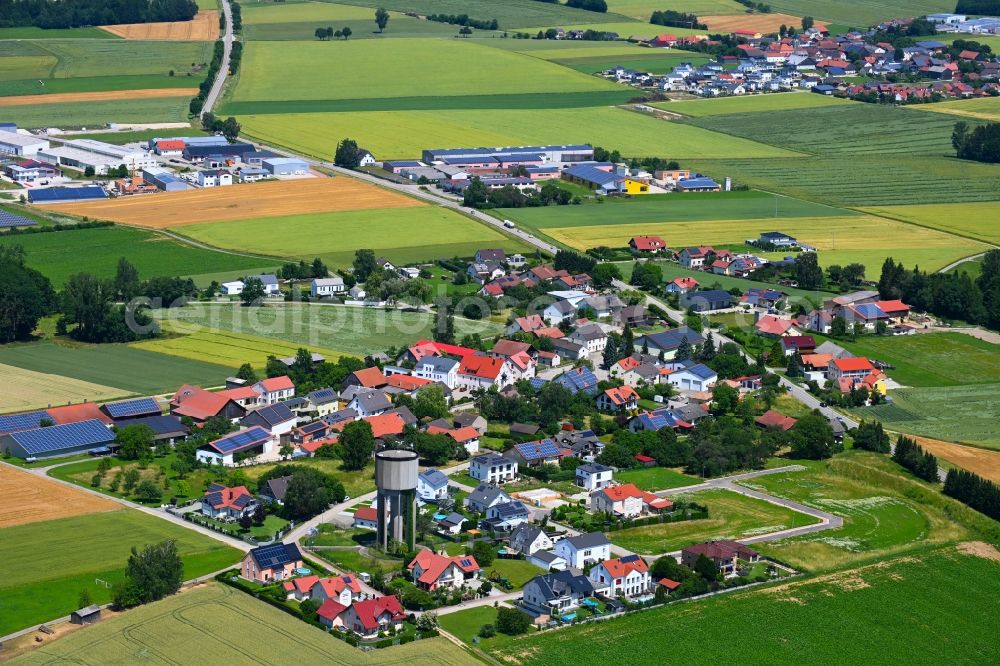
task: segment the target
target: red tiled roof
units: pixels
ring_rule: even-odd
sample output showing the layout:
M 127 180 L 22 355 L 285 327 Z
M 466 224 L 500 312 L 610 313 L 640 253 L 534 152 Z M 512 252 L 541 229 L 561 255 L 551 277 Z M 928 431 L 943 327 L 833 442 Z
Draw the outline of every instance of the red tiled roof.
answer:
M 679 277 L 681 278 L 676 278 L 671 282 L 679 287 L 690 289 L 696 288 L 699 284 L 697 280 L 692 277 Z
M 903 312 L 907 312 L 910 310 L 910 306 L 898 299 L 877 301 L 875 304 L 884 312 L 888 314 Z
M 796 419 L 785 415 L 775 410 L 769 410 L 755 419 L 755 423 L 763 427 L 775 427 L 779 428 L 783 431 L 787 431 L 791 429 L 797 421 Z
M 630 356 L 622 359 L 615 364 L 624 371 L 628 371 L 640 366 L 641 365 L 640 361 Z
M 782 335 L 793 327 L 793 323 L 791 320 L 778 318 L 772 315 L 763 315 L 755 324 L 755 328 L 762 333 L 774 335 Z
M 619 406 L 626 404 L 632 399 L 638 400 L 639 396 L 631 386 L 622 386 L 620 387 L 615 387 L 604 390 L 604 394 L 614 405 Z
M 642 454 L 636 454 L 634 457 L 635 460 L 641 463 L 655 462 L 655 459 L 649 456 Z
M 644 235 L 634 237 L 630 240 L 630 244 L 638 250 L 641 251 L 648 251 L 662 249 L 666 247 L 665 241 L 660 236 L 652 236 Z M 665 35 L 663 37 L 670 37 L 674 39 L 672 35 L 669 36 Z
M 832 354 L 806 354 L 801 357 L 802 364 L 814 368 L 826 369 L 829 365 L 831 359 L 832 361 Z
M 447 557 L 424 548 L 418 552 L 407 568 L 411 571 L 418 565 L 424 570 L 418 581 L 427 585 L 435 583 L 446 570 L 453 564 L 466 573 L 478 571 L 480 568 L 474 557 L 470 555 Z
M 476 350 L 470 348 L 433 341 L 425 340 L 420 340 L 413 346 L 416 347 L 429 349 L 435 351 L 440 355 L 446 355 L 462 357 L 476 353 Z
M 659 585 L 671 591 L 677 589 L 682 583 L 666 578 L 658 580 L 658 585 Z
M 633 484 L 629 483 L 605 488 L 602 492 L 610 499 L 615 502 L 621 501 L 633 497 L 641 498 L 644 493 Z M 635 457 L 638 459 L 638 455 Z
M 225 407 L 231 400 L 228 396 L 218 393 L 213 393 L 197 387 L 186 387 L 190 389 L 182 394 L 180 390 L 175 396 L 175 407 L 173 413 L 199 420 L 205 420 L 222 412 Z
M 257 393 L 252 386 L 243 386 L 217 392 L 217 395 L 221 395 L 226 397 L 235 401 L 245 400 L 251 398 L 257 399 Z
M 156 143 L 159 150 L 182 150 L 187 146 L 183 140 L 161 140 Z
M 330 444 L 335 444 L 338 442 L 338 438 L 325 438 L 311 441 L 300 445 L 300 448 L 310 453 L 314 453 L 322 446 Z
M 537 329 L 533 331 L 534 335 L 539 338 L 544 337 L 555 339 L 563 338 L 565 334 L 557 327 L 542 327 L 544 328 Z
M 360 385 L 366 388 L 376 388 L 384 386 L 388 384 L 388 380 L 385 376 L 380 368 L 376 367 L 372 367 L 359 370 L 351 373 Z
M 378 619 L 386 613 L 390 614 L 393 621 L 400 621 L 405 618 L 405 614 L 396 596 L 392 595 L 356 602 L 352 606 L 359 620 L 366 630 L 373 630 L 378 628 L 379 624 Z
M 97 404 L 93 403 L 79 403 L 81 404 L 68 405 L 46 409 L 46 411 L 54 423 L 58 425 L 81 422 L 82 421 L 97 419 L 108 425 L 113 423 L 112 419 L 102 412 Z
M 294 579 L 283 583 L 283 587 L 290 592 L 294 590 L 300 593 L 308 592 L 319 579 L 315 574 L 303 577 Z
M 398 435 L 402 434 L 405 428 L 405 423 L 398 413 L 394 412 L 365 418 L 364 420 L 370 424 L 374 438 L 384 437 L 390 435 Z
M 415 390 L 428 384 L 433 383 L 432 380 L 408 375 L 398 374 L 393 374 L 388 377 L 388 385 L 397 388 L 409 391 Z
M 475 376 L 479 378 L 494 380 L 499 376 L 505 361 L 501 359 L 483 356 L 471 355 L 463 358 L 459 369 L 460 374 Z
M 202 501 L 207 502 L 216 510 L 226 508 L 242 509 L 243 507 L 238 505 L 239 498 L 246 496 L 252 498 L 252 495 L 246 487 L 242 485 L 230 488 L 226 486 L 220 490 L 206 492 Z M 209 502 L 209 498 L 215 495 L 217 492 L 219 496 L 219 501 L 213 505 Z
M 503 295 L 503 289 L 497 282 L 491 282 L 483 286 L 483 291 L 488 295 L 495 296 L 499 296 Z
M 327 597 L 334 597 L 339 596 L 344 589 L 350 589 L 353 594 L 357 594 L 361 592 L 362 588 L 359 581 L 356 577 L 345 575 L 335 577 L 320 579 L 316 576 L 309 577 L 314 579 L 309 587 L 311 589 L 318 585 L 323 590 Z
M 535 332 L 536 330 L 545 328 L 545 323 L 541 316 L 536 314 L 523 317 L 518 317 L 515 321 L 522 332 Z
M 491 351 L 491 353 L 501 356 L 508 357 L 512 356 L 516 354 L 528 351 L 531 347 L 527 344 L 519 341 L 506 339 L 501 339 L 496 341 Z
M 832 362 L 836 368 L 842 372 L 853 372 L 866 370 L 871 371 L 875 369 L 869 360 L 863 357 L 854 357 L 850 358 L 841 358 L 833 359 Z
M 272 392 L 284 390 L 294 389 L 295 386 L 290 377 L 286 375 L 269 378 L 259 381 L 255 386 L 260 388 L 262 392 Z
M 317 615 L 322 618 L 332 622 L 338 616 L 350 607 L 346 606 L 331 598 L 327 598 L 324 602 L 317 610 Z
M 635 558 L 626 562 L 620 558 L 610 559 L 603 562 L 604 567 L 612 577 L 617 578 L 624 577 L 634 571 L 641 573 L 648 573 L 648 566 L 643 558 L 632 556 Z
M 356 510 L 354 514 L 355 520 L 359 520 L 376 522 L 378 518 L 377 511 L 374 507 L 361 507 Z

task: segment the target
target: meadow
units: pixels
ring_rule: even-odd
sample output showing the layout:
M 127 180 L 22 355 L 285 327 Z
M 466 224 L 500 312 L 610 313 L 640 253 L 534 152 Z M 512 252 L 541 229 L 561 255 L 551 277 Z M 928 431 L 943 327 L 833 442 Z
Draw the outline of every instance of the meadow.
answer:
M 529 109 L 506 109 L 499 107 L 483 111 L 458 110 L 445 114 L 434 111 L 395 111 L 258 115 L 240 116 L 247 135 L 314 156 L 329 156 L 343 136 L 351 136 L 381 159 L 414 158 L 425 148 L 444 146 L 488 146 L 575 143 L 586 142 L 618 150 L 624 155 L 657 155 L 679 159 L 685 158 L 762 157 L 789 158 L 797 155 L 784 149 L 704 130 L 687 124 L 661 121 L 646 115 L 608 107 Z
M 776 505 L 725 490 L 710 490 L 674 496 L 674 498 L 700 503 L 708 507 L 709 518 L 637 527 L 607 533 L 614 544 L 643 555 L 651 555 L 675 551 L 692 544 L 711 540 L 744 538 L 817 523 L 815 518 Z
M 184 360 L 171 356 L 120 344 L 90 345 L 41 342 L 0 347 L 0 364 L 97 384 L 116 389 L 118 394 L 133 393 L 148 395 L 175 391 L 181 384 L 188 383 L 219 387 L 238 365 L 231 367 L 195 360 Z M 57 393 L 52 393 L 46 403 L 57 403 Z M 100 399 L 97 393 L 85 397 L 91 400 Z
M 671 469 L 660 467 L 627 469 L 617 473 L 616 478 L 623 483 L 632 483 L 642 490 L 655 491 L 697 484 L 703 481 L 699 478 L 684 474 Z
M 414 666 L 464 666 L 476 661 L 459 647 L 443 638 L 428 639 L 373 652 L 364 652 L 244 593 L 216 583 L 209 583 L 134 610 L 29 652 L 12 663 L 21 665 L 66 663 L 91 664 L 144 661 L 153 663 L 190 662 L 206 659 L 233 659 L 237 661 L 269 663 L 288 662 L 336 663 L 346 666 L 384 664 L 410 664 Z
M 674 10 L 699 15 L 704 14 L 709 15 L 736 14 L 744 12 L 745 8 L 732 0 L 677 0 L 669 5 Z M 647 22 L 654 11 L 663 9 L 662 2 L 655 0 L 608 0 L 608 10 Z
M 855 569 L 690 603 L 672 605 L 607 621 L 487 643 L 484 647 L 498 662 L 524 665 L 575 666 L 595 654 L 620 655 L 636 666 L 691 663 L 711 663 L 732 658 L 734 644 L 739 646 L 740 658 L 750 663 L 793 664 L 806 660 L 820 664 L 851 663 L 881 664 L 908 663 L 989 663 L 1000 659 L 1000 649 L 991 626 L 969 612 L 969 608 L 989 608 L 1000 589 L 1000 572 L 992 546 L 982 545 L 942 548 Z M 649 627 L 670 627 L 668 636 Z
M 33 523 L 4 529 L 4 537 L 0 544 L 0 554 L 9 568 L 0 585 L 0 603 L 5 611 L 0 616 L 0 634 L 65 615 L 79 607 L 79 593 L 86 588 L 95 603 L 107 603 L 113 591 L 94 582 L 96 578 L 114 583 L 121 580 L 130 549 L 173 538 L 185 563 L 184 578 L 188 579 L 207 574 L 237 562 L 240 556 L 239 552 L 208 537 L 161 519 L 131 510 L 121 510 Z
M 986 97 L 974 99 L 946 101 L 929 105 L 917 105 L 912 108 L 931 112 L 959 116 L 965 116 L 971 118 L 992 121 L 1000 121 L 1000 98 L 994 97 Z M 978 36 L 972 36 L 971 40 L 978 40 Z
M 0 245 L 21 245 L 27 253 L 26 265 L 40 271 L 49 278 L 57 289 L 63 285 L 71 275 L 86 272 L 102 278 L 114 277 L 119 258 L 126 256 L 137 268 L 143 279 L 159 276 L 193 275 L 224 270 L 245 270 L 248 274 L 275 267 L 277 261 L 212 251 L 194 247 L 154 232 L 131 228 L 114 226 L 90 229 L 76 229 L 47 233 L 0 236 Z
M 23 40 L 46 39 L 106 39 L 113 38 L 107 32 L 95 27 L 57 29 L 53 28 L 49 29 L 31 26 L 0 28 L 0 40 Z
M 407 263 L 459 256 L 472 256 L 481 247 L 503 247 L 509 252 L 530 252 L 530 247 L 484 225 L 445 208 L 433 206 L 421 206 L 394 210 L 383 209 L 310 214 L 281 217 L 261 217 L 252 219 L 185 226 L 181 230 L 184 235 L 216 247 L 293 258 L 309 259 L 319 256 L 331 266 L 344 267 L 351 265 L 356 249 L 369 248 L 395 262 Z
M 241 10 L 244 26 L 263 24 L 313 22 L 331 20 L 341 21 L 367 19 L 373 20 L 374 10 L 365 7 L 353 6 L 346 4 L 337 4 L 325 2 L 301 2 L 297 3 L 265 4 L 249 5 Z
M 964 236 L 993 244 L 1000 244 L 1000 226 L 996 222 L 1000 217 L 1000 202 L 970 202 L 958 204 L 934 204 L 870 207 L 862 209 L 870 213 Z
M 53 405 L 83 402 L 87 400 L 105 400 L 126 395 L 131 392 L 122 389 L 58 375 L 38 372 L 0 362 L 0 372 L 9 386 L 17 386 L 17 391 L 4 391 L 0 396 L 0 413 L 13 412 L 46 407 Z
M 989 450 L 923 437 L 915 437 L 918 444 L 927 451 L 935 455 L 940 461 L 964 468 L 996 483 L 1000 483 L 1000 451 Z
M 471 644 L 483 625 L 496 623 L 497 609 L 491 606 L 481 606 L 438 616 L 441 628 L 464 642 Z
M 868 277 L 877 278 L 886 257 L 891 256 L 909 266 L 918 265 L 925 269 L 938 269 L 954 260 L 989 249 L 981 243 L 934 230 L 912 226 L 880 217 L 855 215 L 846 217 L 805 217 L 784 219 L 779 222 L 780 230 L 819 249 L 821 265 L 857 263 L 865 265 Z M 760 233 L 774 230 L 776 223 L 773 218 L 687 222 L 650 223 L 546 228 L 545 233 L 561 244 L 580 250 L 598 246 L 624 247 L 630 238 L 637 235 L 659 235 L 671 247 L 683 247 L 687 245 L 740 245 L 747 239 L 755 239 Z M 764 254 L 778 259 L 788 253 Z
M 963 262 L 957 265 L 948 271 L 950 273 L 964 273 L 969 275 L 970 279 L 975 280 L 978 278 L 981 273 L 983 264 L 982 258 L 978 258 Z
M 693 117 L 701 117 L 733 114 L 762 113 L 799 109 L 812 109 L 831 106 L 842 106 L 855 103 L 845 99 L 803 92 L 787 92 L 773 94 L 674 101 L 652 103 L 655 107 Z
M 210 329 L 277 340 L 297 346 L 316 347 L 327 346 L 342 354 L 363 356 L 422 339 L 432 339 L 435 317 L 428 313 L 393 311 L 360 307 L 296 304 L 280 305 L 256 308 L 244 308 L 238 305 L 214 305 L 192 304 L 180 309 L 174 309 L 169 312 L 172 330 L 180 332 Z M 498 334 L 503 326 L 486 320 L 475 321 L 455 318 L 455 334 L 458 339 L 468 333 L 479 333 L 485 337 Z M 139 345 L 154 344 L 158 341 L 151 341 Z
M 113 132 L 99 132 L 91 134 L 82 134 L 74 135 L 73 139 L 96 139 L 108 143 L 119 145 L 136 142 L 147 142 L 154 138 L 197 136 L 204 136 L 208 135 L 201 128 L 182 127 L 180 128 L 166 128 L 147 130 L 121 131 Z
M 271 23 L 255 23 L 245 27 L 244 36 L 251 41 L 304 41 L 315 40 L 315 29 L 319 26 L 331 26 L 335 29 L 350 28 L 352 33 L 350 40 L 441 37 L 451 38 L 458 34 L 459 26 L 410 17 L 394 12 L 390 14 L 390 20 L 385 32 L 379 32 L 373 18 L 374 12 L 365 8 L 351 8 L 365 13 L 363 17 L 351 19 L 333 18 L 319 18 L 294 22 L 286 21 Z M 495 35 L 496 33 L 480 31 L 476 35 Z M 340 10 L 349 8 L 341 5 L 334 14 L 342 14 Z M 309 5 L 286 5 L 290 7 L 300 7 Z
M 490 0 L 340 0 L 339 4 L 366 7 L 372 11 L 380 6 L 390 10 L 402 12 L 412 11 L 422 15 L 436 14 L 464 14 L 479 19 L 497 19 L 500 29 L 505 30 L 540 26 L 547 27 L 564 26 L 578 23 L 623 21 L 625 17 L 612 13 L 598 13 L 567 7 L 563 4 L 539 2 L 532 0 L 505 0 L 501 3 Z
M 76 128 L 99 127 L 109 122 L 128 123 L 187 122 L 190 95 L 175 97 L 160 97 L 80 103 L 56 103 L 3 106 L 3 117 L 23 128 L 58 127 L 64 129 Z
M 824 20 L 862 29 L 891 18 L 904 18 L 938 12 L 953 12 L 956 4 L 948 0 L 880 0 L 874 2 L 870 0 L 850 0 L 834 4 L 818 0 L 776 0 L 770 4 L 774 11 L 785 12 L 799 16 L 812 16 L 818 20 Z
M 683 62 L 689 62 L 695 64 L 706 62 L 709 58 L 691 52 L 664 50 L 655 50 L 644 49 L 630 51 L 622 55 L 596 55 L 565 57 L 561 52 L 558 57 L 548 58 L 554 62 L 586 74 L 600 73 L 617 66 L 621 66 L 640 71 L 646 71 L 656 74 L 664 74 Z M 532 56 L 536 54 L 529 52 Z

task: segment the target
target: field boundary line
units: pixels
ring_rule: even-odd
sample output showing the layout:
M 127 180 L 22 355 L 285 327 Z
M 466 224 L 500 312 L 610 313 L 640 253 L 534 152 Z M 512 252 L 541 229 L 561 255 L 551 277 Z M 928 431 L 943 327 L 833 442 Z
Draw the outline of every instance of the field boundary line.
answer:
M 939 232 L 948 235 L 980 243 L 995 249 L 1000 248 L 1000 245 L 965 234 L 949 230 L 942 229 L 910 220 L 883 213 L 876 213 L 863 210 L 861 207 L 854 207 L 850 209 L 860 213 L 894 221 Z M 975 255 L 969 255 L 951 264 L 936 272 L 944 272 L 956 265 L 983 255 L 985 251 Z M 963 202 L 952 202 L 959 205 Z M 976 203 L 974 202 L 964 202 L 965 203 Z

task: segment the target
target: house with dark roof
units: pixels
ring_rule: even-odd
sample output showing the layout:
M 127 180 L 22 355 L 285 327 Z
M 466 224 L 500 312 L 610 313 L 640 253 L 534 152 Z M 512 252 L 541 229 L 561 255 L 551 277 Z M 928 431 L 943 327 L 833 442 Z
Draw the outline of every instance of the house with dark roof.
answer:
M 175 444 L 190 435 L 191 429 L 174 415 L 157 415 L 129 420 L 126 425 L 133 426 L 144 426 L 150 428 L 153 433 L 154 442 L 165 442 L 169 444 Z
M 579 607 L 581 601 L 594 595 L 594 589 L 590 580 L 585 576 L 568 571 L 561 571 L 537 576 L 523 586 L 523 602 L 526 609 L 534 614 L 558 617 Z
M 448 478 L 444 473 L 437 469 L 429 469 L 419 473 L 417 483 L 417 497 L 419 502 L 426 503 L 435 503 L 448 497 L 448 486 L 449 482 Z
M 470 510 L 479 513 L 486 513 L 489 508 L 497 504 L 506 503 L 511 501 L 510 496 L 502 490 L 498 488 L 484 484 L 480 484 L 471 492 L 467 496 L 464 501 L 464 506 Z
M 729 577 L 737 575 L 740 561 L 750 564 L 755 563 L 761 559 L 759 553 L 738 542 L 730 540 L 719 540 L 694 545 L 683 548 L 681 552 L 681 564 L 693 568 L 699 557 L 703 555 L 712 561 L 724 576 Z
M 613 477 L 613 468 L 595 462 L 593 463 L 586 463 L 577 467 L 575 471 L 575 484 L 589 491 L 599 490 L 611 484 Z
M 597 386 L 598 382 L 597 378 L 593 371 L 586 367 L 574 368 L 563 373 L 553 381 L 561 385 L 571 393 L 576 394 L 582 392 L 592 395 L 596 395 L 598 388 Z
M 674 329 L 642 335 L 636 338 L 635 343 L 636 349 L 647 350 L 649 354 L 656 356 L 663 354 L 664 358 L 669 359 L 673 358 L 678 348 L 685 342 L 691 346 L 699 345 L 704 342 L 703 336 L 698 332 L 686 326 L 682 326 Z
M 392 404 L 387 397 L 382 391 L 366 391 L 358 394 L 352 398 L 347 407 L 356 411 L 361 418 L 367 418 L 380 415 L 392 408 Z
M 528 508 L 521 502 L 513 500 L 509 502 L 496 504 L 487 508 L 486 517 L 483 526 L 487 529 L 494 532 L 508 531 L 513 528 L 528 521 L 530 516 Z
M 520 465 L 531 467 L 537 467 L 547 464 L 558 464 L 562 456 L 560 448 L 556 442 L 548 437 L 537 441 L 516 444 L 504 453 L 505 457 L 515 461 Z
M 707 312 L 727 309 L 733 307 L 734 301 L 733 296 L 727 292 L 722 290 L 703 290 L 701 291 L 690 291 L 680 295 L 679 300 L 680 307 L 686 310 L 688 309 L 698 312 Z
M 539 527 L 526 522 L 515 526 L 506 539 L 509 546 L 516 551 L 522 553 L 526 556 L 531 555 L 539 551 L 551 549 L 553 545 L 552 541 L 544 531 Z
M 277 543 L 251 549 L 244 557 L 241 564 L 241 576 L 245 579 L 264 584 L 285 580 L 292 577 L 296 570 L 303 567 L 302 556 L 297 545 L 293 543 Z
M 277 403 L 265 406 L 250 412 L 241 421 L 241 425 L 248 428 L 258 426 L 270 432 L 273 438 L 283 444 L 290 440 L 291 433 L 298 421 L 298 417 L 283 403 Z
M 198 447 L 196 454 L 198 460 L 206 464 L 220 464 L 226 466 L 233 466 L 239 461 L 270 453 L 274 447 L 274 440 L 268 431 L 258 426 L 249 428 L 230 433 L 218 439 Z
M 317 416 L 321 417 L 334 412 L 339 408 L 339 396 L 336 390 L 329 387 L 319 389 L 306 394 L 306 398 L 310 407 L 310 411 L 315 412 Z
M 610 558 L 610 543 L 605 535 L 600 532 L 592 532 L 562 539 L 555 544 L 555 553 L 563 557 L 572 568 L 583 569 L 588 564 L 602 561 Z
M 291 475 L 270 479 L 258 485 L 258 495 L 271 502 L 280 505 L 284 503 L 285 495 L 292 477 Z

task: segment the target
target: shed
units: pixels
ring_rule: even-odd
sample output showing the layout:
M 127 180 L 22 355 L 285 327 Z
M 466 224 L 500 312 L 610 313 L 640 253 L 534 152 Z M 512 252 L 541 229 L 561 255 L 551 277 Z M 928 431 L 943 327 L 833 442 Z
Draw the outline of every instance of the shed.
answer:
M 72 612 L 70 617 L 71 623 L 75 624 L 84 625 L 95 623 L 101 619 L 101 608 L 97 605 L 91 605 Z

